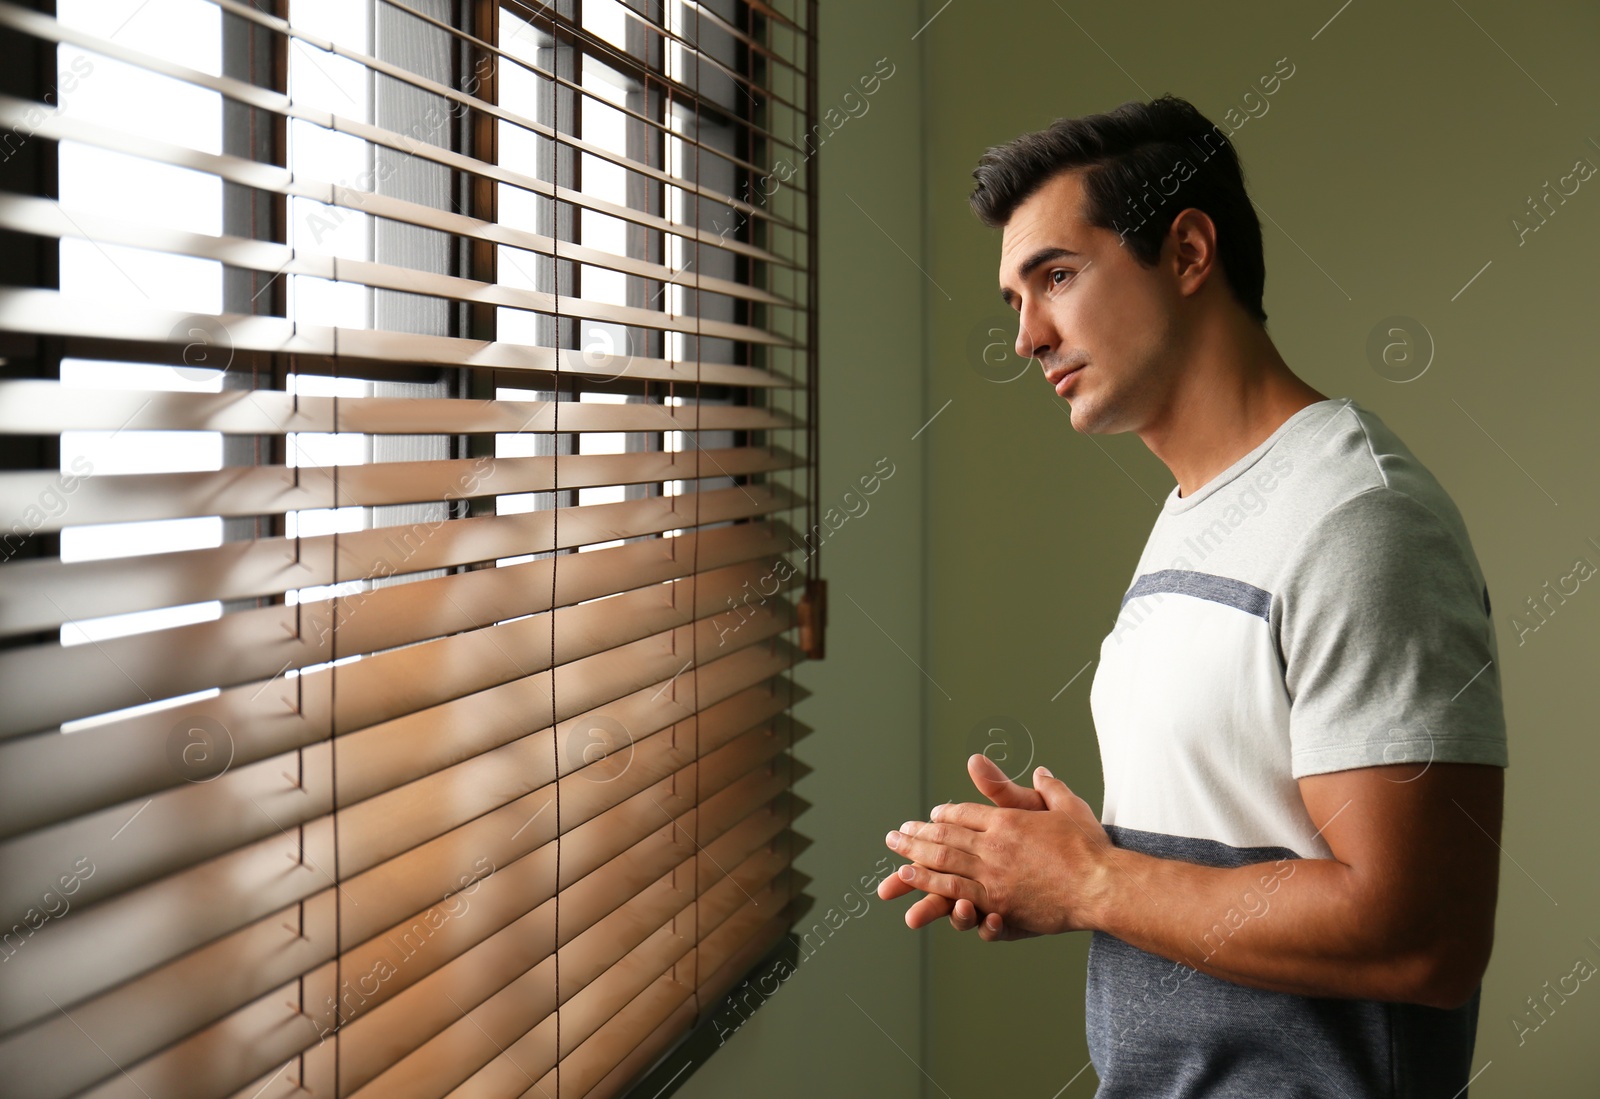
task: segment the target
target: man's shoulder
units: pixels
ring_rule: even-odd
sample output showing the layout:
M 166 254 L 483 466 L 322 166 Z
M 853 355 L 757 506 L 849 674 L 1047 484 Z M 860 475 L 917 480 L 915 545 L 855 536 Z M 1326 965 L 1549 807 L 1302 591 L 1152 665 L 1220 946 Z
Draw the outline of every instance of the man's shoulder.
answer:
M 1270 594 L 1304 584 L 1340 584 L 1353 563 L 1360 570 L 1416 570 L 1417 562 L 1393 559 L 1397 546 L 1408 554 L 1443 551 L 1437 567 L 1456 562 L 1475 593 L 1483 586 L 1462 513 L 1438 479 L 1381 417 L 1350 398 L 1325 401 L 1303 415 L 1225 484 L 1188 506 L 1165 505 L 1147 540 L 1129 590 L 1143 575 L 1168 570 L 1202 573 L 1244 582 Z
M 1285 439 L 1284 461 L 1293 465 L 1297 504 L 1293 527 L 1308 536 L 1330 524 L 1437 523 L 1462 542 L 1468 541 L 1465 523 L 1453 498 L 1432 471 L 1378 414 L 1349 399 L 1326 415 Z

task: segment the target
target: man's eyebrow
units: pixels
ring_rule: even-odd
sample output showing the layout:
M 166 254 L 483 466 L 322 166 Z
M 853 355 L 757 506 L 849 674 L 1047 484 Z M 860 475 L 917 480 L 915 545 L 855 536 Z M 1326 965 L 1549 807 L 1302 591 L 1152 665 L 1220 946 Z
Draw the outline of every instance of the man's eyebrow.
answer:
M 1041 249 L 1035 252 L 1018 267 L 1018 277 L 1025 282 L 1029 275 L 1040 266 L 1052 260 L 1066 258 L 1081 258 L 1081 253 L 1061 247 L 1054 246 Z M 1001 288 L 1000 295 L 1003 301 L 1010 307 L 1015 296 L 1014 292 L 1008 288 Z

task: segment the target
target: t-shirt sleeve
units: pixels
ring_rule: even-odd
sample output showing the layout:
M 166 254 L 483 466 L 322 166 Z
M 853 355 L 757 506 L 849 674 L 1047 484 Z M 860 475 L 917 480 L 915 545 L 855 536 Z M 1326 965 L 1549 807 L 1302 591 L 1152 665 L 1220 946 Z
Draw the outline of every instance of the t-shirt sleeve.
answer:
M 1375 765 L 1437 761 L 1508 765 L 1508 757 L 1496 644 L 1480 571 L 1466 536 L 1412 496 L 1385 486 L 1363 491 L 1329 510 L 1306 534 L 1288 563 L 1277 626 L 1289 701 L 1293 777 Z

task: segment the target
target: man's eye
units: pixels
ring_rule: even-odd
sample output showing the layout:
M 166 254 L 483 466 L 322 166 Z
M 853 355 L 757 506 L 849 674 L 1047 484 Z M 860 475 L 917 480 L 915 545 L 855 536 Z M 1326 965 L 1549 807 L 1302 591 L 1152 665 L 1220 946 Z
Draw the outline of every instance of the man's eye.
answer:
M 1064 285 L 1073 273 L 1062 269 L 1057 269 L 1050 273 L 1050 281 L 1049 285 L 1052 290 L 1057 289 Z

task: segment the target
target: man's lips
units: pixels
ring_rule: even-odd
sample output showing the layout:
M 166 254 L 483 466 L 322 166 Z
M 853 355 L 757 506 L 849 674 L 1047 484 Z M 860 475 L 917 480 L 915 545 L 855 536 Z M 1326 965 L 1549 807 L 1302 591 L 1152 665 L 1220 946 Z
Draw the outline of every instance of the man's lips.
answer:
M 1057 391 L 1058 395 L 1065 396 L 1066 389 L 1070 387 L 1086 364 L 1080 364 L 1079 366 L 1068 368 L 1058 368 L 1050 370 L 1046 374 L 1047 379 Z

